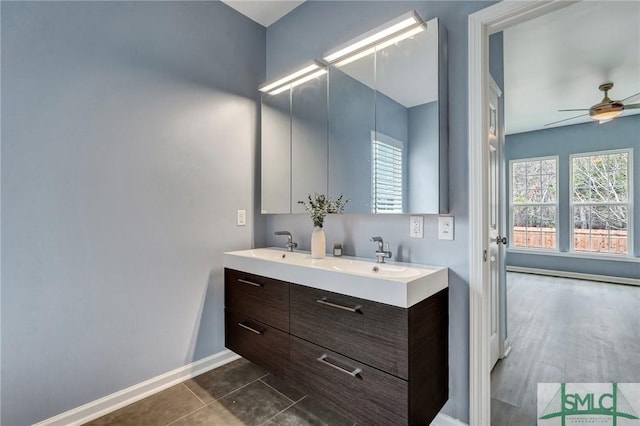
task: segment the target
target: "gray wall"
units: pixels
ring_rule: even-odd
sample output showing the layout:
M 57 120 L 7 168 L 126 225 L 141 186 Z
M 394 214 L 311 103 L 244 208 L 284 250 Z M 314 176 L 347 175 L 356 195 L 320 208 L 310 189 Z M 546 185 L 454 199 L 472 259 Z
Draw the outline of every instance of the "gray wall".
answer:
M 455 241 L 438 241 L 436 231 L 437 215 L 425 216 L 425 239 L 409 239 L 409 217 L 402 215 L 346 215 L 329 217 L 325 223 L 328 245 L 339 240 L 345 243 L 345 254 L 372 258 L 376 247 L 367 240 L 373 235 L 381 235 L 390 242 L 395 260 L 448 266 L 450 270 L 450 400 L 443 411 L 463 421 L 468 421 L 468 353 L 469 349 L 468 282 L 469 267 L 468 249 L 467 94 L 467 36 L 468 14 L 488 6 L 494 2 L 472 1 L 449 2 L 445 1 L 405 2 L 399 1 L 307 2 L 267 29 L 267 77 L 272 78 L 296 68 L 313 58 L 319 58 L 326 51 L 414 8 L 426 20 L 439 16 L 448 31 L 449 59 L 449 111 L 450 133 L 449 157 L 450 213 L 455 216 Z M 268 215 L 263 237 L 265 245 L 283 245 L 282 239 L 271 235 L 277 229 L 290 229 L 303 249 L 309 250 L 312 225 L 310 219 L 304 215 Z
M 601 125 L 596 122 L 567 126 L 506 136 L 506 160 L 519 159 L 546 156 L 559 156 L 558 193 L 559 202 L 558 221 L 558 247 L 561 252 L 570 251 L 570 237 L 571 217 L 569 204 L 570 198 L 570 186 L 569 163 L 571 154 L 626 148 L 634 148 L 633 199 L 637 202 L 640 198 L 640 115 L 621 117 Z M 575 272 L 635 278 L 640 278 L 640 262 L 627 262 L 526 254 L 512 252 L 507 254 L 507 265 Z M 640 256 L 640 209 L 635 208 L 633 214 L 633 240 L 635 256 Z
M 253 241 L 256 148 L 258 139 L 256 88 L 265 78 L 265 29 L 218 2 L 2 2 L 2 302 L 2 424 L 14 426 L 31 424 L 217 352 L 224 349 L 222 251 L 250 247 Z M 249 227 L 235 226 L 236 209 L 247 209 Z

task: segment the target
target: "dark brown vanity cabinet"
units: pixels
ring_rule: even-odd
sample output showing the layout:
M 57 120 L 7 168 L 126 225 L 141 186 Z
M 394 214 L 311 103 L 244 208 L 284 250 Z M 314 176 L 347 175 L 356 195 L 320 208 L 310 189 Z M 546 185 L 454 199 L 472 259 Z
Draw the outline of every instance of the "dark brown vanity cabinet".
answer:
M 402 308 L 232 270 L 225 268 L 226 347 L 291 382 L 305 392 L 322 398 L 337 411 L 362 425 L 384 425 L 429 424 L 448 399 L 448 288 L 408 308 Z
M 225 269 L 225 346 L 234 352 L 275 374 L 282 377 L 286 375 L 289 365 L 289 284 L 284 282 L 256 275 Z

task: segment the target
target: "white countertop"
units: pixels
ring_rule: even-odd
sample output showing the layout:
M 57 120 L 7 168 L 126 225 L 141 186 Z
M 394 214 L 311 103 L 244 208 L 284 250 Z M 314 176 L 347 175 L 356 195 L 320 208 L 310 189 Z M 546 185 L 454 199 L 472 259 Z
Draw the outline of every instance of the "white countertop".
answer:
M 223 253 L 225 267 L 289 282 L 404 308 L 408 308 L 417 303 L 448 287 L 448 268 L 444 267 L 396 262 L 379 264 L 369 259 L 343 256 L 338 258 L 329 256 L 324 259 L 312 259 L 308 252 L 298 251 L 292 253 L 280 248 L 260 248 Z

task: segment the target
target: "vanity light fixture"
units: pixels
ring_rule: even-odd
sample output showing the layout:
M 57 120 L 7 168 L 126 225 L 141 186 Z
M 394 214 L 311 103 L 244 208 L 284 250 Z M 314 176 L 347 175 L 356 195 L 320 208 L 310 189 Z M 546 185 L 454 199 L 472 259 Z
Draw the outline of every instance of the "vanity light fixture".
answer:
M 326 62 L 341 66 L 371 54 L 377 49 L 381 49 L 396 43 L 404 39 L 408 38 L 425 30 L 426 24 L 415 11 L 411 11 L 348 42 L 326 53 L 323 58 Z
M 299 85 L 300 85 L 319 76 L 327 73 L 326 68 L 322 68 L 297 80 L 271 91 L 267 94 L 275 95 Z
M 335 62 L 336 67 L 341 67 L 347 64 L 372 54 L 377 50 L 379 51 L 400 41 L 408 38 L 425 30 L 423 25 L 419 25 L 401 34 L 391 38 L 389 38 L 382 42 L 366 49 L 360 51 L 356 53 L 341 60 Z
M 271 95 L 276 95 L 315 78 L 319 76 L 327 73 L 326 66 L 318 61 L 314 61 L 313 63 L 274 81 L 266 83 L 259 88 L 260 91 Z

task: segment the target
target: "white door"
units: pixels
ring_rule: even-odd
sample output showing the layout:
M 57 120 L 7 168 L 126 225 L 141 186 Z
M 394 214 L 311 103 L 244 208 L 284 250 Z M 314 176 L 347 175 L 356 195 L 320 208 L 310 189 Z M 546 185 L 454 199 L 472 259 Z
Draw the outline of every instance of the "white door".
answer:
M 500 355 L 501 344 L 500 339 L 500 294 L 503 263 L 503 251 L 500 246 L 507 241 L 500 235 L 501 225 L 500 181 L 501 171 L 500 165 L 502 156 L 500 140 L 501 123 L 499 123 L 499 99 L 501 92 L 491 77 L 490 79 L 488 104 L 489 133 L 488 137 L 489 171 L 488 178 L 489 198 L 488 209 L 489 227 L 488 234 L 490 239 L 488 256 L 489 268 L 491 316 L 490 321 L 490 368 L 494 367 Z

